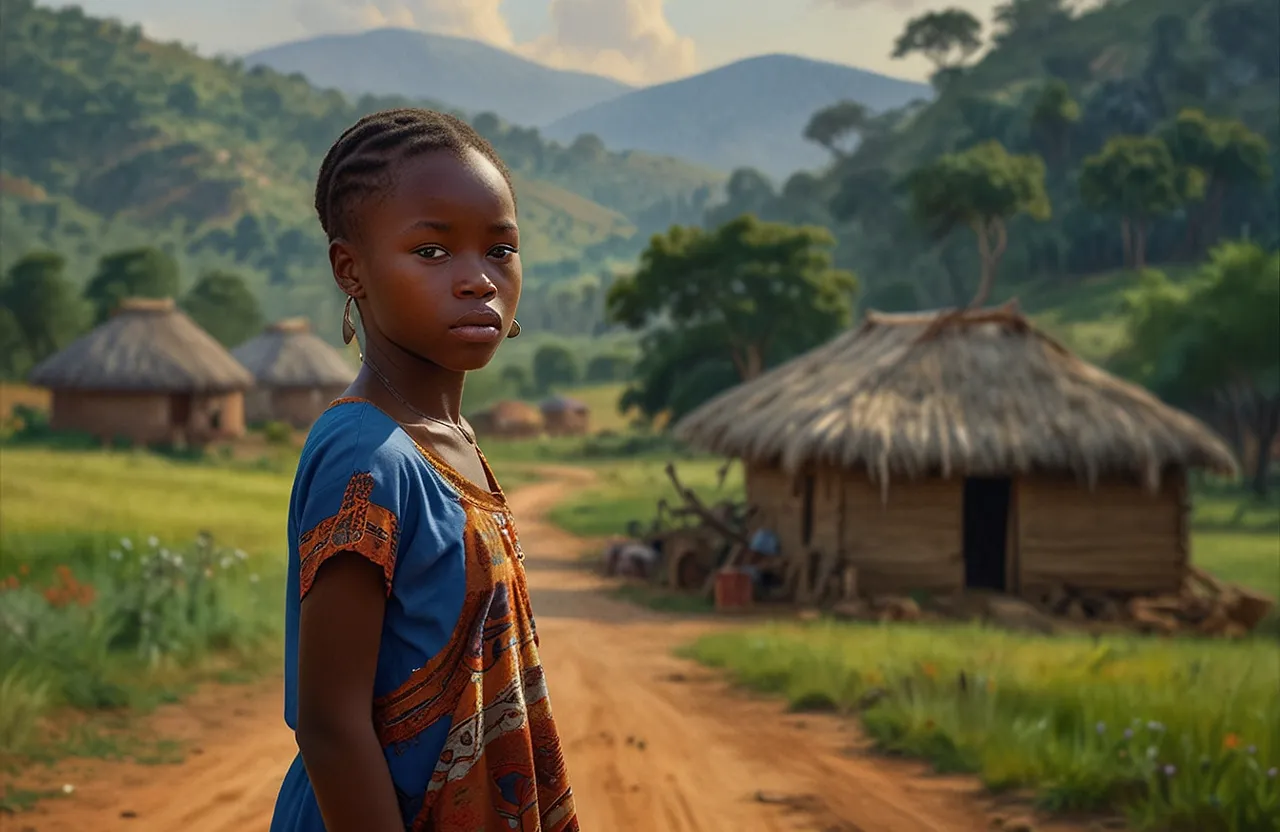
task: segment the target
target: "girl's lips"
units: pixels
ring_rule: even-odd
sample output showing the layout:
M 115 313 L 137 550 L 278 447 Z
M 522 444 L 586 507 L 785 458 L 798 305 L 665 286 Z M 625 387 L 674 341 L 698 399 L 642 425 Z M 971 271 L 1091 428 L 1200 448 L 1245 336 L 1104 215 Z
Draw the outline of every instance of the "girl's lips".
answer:
M 488 325 L 462 325 L 453 327 L 449 331 L 461 340 L 471 343 L 493 343 L 501 338 L 500 327 Z

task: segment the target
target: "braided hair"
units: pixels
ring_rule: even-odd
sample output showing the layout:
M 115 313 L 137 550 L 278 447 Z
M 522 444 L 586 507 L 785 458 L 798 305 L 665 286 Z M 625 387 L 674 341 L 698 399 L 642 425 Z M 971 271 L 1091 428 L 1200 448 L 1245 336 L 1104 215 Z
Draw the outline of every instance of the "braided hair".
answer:
M 451 115 L 427 109 L 404 108 L 377 112 L 363 117 L 341 135 L 329 150 L 321 166 L 316 183 L 315 206 L 322 228 L 330 240 L 350 236 L 354 230 L 353 213 L 361 200 L 386 190 L 391 186 L 394 165 L 412 157 L 434 151 L 449 151 L 460 155 L 469 149 L 477 151 L 496 167 L 514 195 L 510 172 L 490 143 L 465 122 Z

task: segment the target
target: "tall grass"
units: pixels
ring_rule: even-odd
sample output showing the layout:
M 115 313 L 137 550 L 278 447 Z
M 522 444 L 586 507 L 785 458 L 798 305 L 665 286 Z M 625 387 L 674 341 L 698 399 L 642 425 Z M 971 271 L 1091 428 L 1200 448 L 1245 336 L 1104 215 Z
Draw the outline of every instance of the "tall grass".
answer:
M 279 654 L 284 572 L 285 519 L 292 471 L 234 467 L 214 462 L 180 462 L 148 454 L 121 452 L 70 452 L 9 447 L 0 454 L 0 758 L 37 757 L 73 750 L 56 724 L 77 724 L 98 714 L 145 709 L 172 698 L 198 680 L 273 666 Z M 80 714 L 73 719 L 44 720 L 68 708 Z
M 1050 810 L 1122 808 L 1137 828 L 1214 832 L 1259 832 L 1280 828 L 1280 697 L 1280 657 L 1271 641 L 1237 643 L 1031 637 L 974 628 L 842 625 L 826 622 L 803 626 L 776 625 L 706 637 L 688 649 L 689 656 L 728 671 L 740 682 L 758 690 L 785 696 L 794 707 L 862 711 L 863 724 L 884 750 L 928 758 L 941 770 L 978 773 L 991 788 L 1032 787 Z

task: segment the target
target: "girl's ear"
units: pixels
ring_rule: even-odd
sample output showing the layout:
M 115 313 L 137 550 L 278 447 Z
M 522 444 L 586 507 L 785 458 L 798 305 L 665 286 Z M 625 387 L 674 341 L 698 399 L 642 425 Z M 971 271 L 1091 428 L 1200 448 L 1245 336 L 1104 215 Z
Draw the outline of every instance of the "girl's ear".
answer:
M 340 289 L 349 296 L 357 298 L 365 297 L 365 292 L 359 266 L 359 261 L 351 244 L 341 238 L 330 241 L 329 250 L 329 257 L 332 271 L 335 281 Z

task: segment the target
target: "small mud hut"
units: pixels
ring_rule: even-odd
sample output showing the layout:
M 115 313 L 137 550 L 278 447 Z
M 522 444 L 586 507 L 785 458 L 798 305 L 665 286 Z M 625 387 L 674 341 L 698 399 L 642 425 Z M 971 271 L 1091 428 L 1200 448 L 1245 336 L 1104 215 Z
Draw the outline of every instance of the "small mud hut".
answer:
M 521 401 L 508 400 L 498 402 L 470 418 L 469 422 L 479 436 L 512 439 L 533 438 L 541 435 L 545 427 L 541 411 L 535 406 Z
M 176 307 L 171 299 L 126 299 L 110 319 L 32 369 L 29 382 L 52 391 L 50 423 L 54 430 L 85 432 L 107 441 L 122 439 L 138 444 L 198 444 L 240 436 L 244 431 L 244 392 L 253 385 L 253 376 L 228 351 Z
M 313 333 L 307 320 L 298 318 L 283 320 L 271 325 L 263 332 L 235 349 L 232 354 L 255 376 L 255 386 L 246 396 L 246 418 L 250 424 L 279 420 L 300 429 L 307 429 L 333 400 L 341 395 L 356 376 L 356 370 L 341 353 Z
M 831 600 L 852 571 L 861 595 L 986 589 L 1040 600 L 1062 588 L 1120 594 L 1175 592 L 1182 586 L 1189 564 L 1187 470 L 1199 466 L 1231 474 L 1236 466 L 1225 444 L 1199 421 L 1080 359 L 1033 327 L 1012 304 L 997 309 L 906 315 L 868 314 L 861 326 L 706 403 L 677 424 L 676 434 L 699 447 L 744 460 L 748 500 L 758 508 L 755 524 L 770 527 L 779 539 L 794 597 L 803 602 Z
M 569 397 L 555 396 L 541 403 L 540 407 L 547 434 L 554 436 L 581 436 L 589 432 L 590 410 L 585 403 Z

